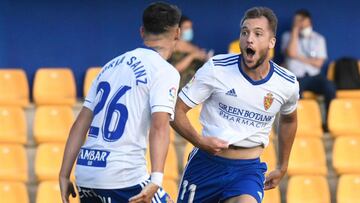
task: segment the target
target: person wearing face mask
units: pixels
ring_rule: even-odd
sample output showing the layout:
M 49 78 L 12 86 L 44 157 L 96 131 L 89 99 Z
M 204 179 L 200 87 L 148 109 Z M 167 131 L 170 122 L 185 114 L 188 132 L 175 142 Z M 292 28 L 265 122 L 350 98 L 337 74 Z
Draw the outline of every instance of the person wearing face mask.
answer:
M 283 34 L 282 39 L 282 44 L 281 48 L 285 55 L 285 67 L 287 68 L 297 76 L 300 84 L 300 94 L 304 91 L 310 91 L 319 94 L 324 95 L 326 111 L 327 111 L 330 103 L 333 98 L 335 98 L 336 92 L 334 84 L 328 80 L 325 76 L 320 73 L 327 56 L 326 43 L 325 38 L 320 34 L 314 31 L 312 25 L 312 21 L 310 12 L 304 9 L 296 11 L 293 21 L 293 25 L 292 30 Z
M 201 67 L 206 60 L 213 55 L 211 50 L 209 53 L 195 45 L 191 42 L 194 37 L 193 24 L 190 18 L 183 15 L 180 20 L 180 25 L 179 23 L 181 33 L 180 34 L 180 38 L 175 48 L 175 51 L 169 61 L 180 73 L 181 77 L 180 88 L 184 86 L 192 77 L 195 73 L 198 68 Z

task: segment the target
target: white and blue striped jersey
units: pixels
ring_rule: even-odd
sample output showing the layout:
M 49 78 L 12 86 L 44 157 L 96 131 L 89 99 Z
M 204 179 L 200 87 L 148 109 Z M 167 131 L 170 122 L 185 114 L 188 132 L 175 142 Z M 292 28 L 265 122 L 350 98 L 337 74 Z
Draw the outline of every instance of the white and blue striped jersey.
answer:
M 198 70 L 194 77 L 182 90 L 178 95 L 188 106 L 192 108 L 201 103 L 203 103 L 200 117 L 200 121 L 203 126 L 203 136 L 212 136 L 217 137 L 237 146 L 248 147 L 252 147 L 262 145 L 267 146 L 272 125 L 277 113 L 286 114 L 290 114 L 296 109 L 299 96 L 299 86 L 296 78 L 292 73 L 285 69 L 270 61 L 270 70 L 267 76 L 263 79 L 254 81 L 241 69 L 241 55 L 227 54 L 214 56 Z
M 93 83 L 83 106 L 93 111 L 93 118 L 86 142 L 82 147 L 78 156 L 75 175 L 77 184 L 83 187 L 103 189 L 116 189 L 128 187 L 138 184 L 149 177 L 147 172 L 145 154 L 146 152 L 148 132 L 151 120 L 151 114 L 155 112 L 168 112 L 173 120 L 174 114 L 174 108 L 176 100 L 180 76 L 176 69 L 159 55 L 156 51 L 148 48 L 137 48 L 115 58 L 105 65 Z

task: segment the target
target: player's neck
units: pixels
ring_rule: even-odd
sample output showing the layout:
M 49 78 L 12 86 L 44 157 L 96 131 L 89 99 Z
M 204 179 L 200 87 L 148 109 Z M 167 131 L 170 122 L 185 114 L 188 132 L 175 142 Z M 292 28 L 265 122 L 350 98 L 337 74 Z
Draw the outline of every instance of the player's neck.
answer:
M 254 68 L 250 68 L 245 64 L 243 60 L 241 62 L 241 67 L 244 72 L 253 80 L 255 81 L 264 79 L 268 74 L 270 70 L 270 64 L 268 59 L 265 59 L 262 63 L 257 66 L 259 67 Z
M 159 53 L 160 56 L 166 60 L 170 57 L 172 52 L 169 47 L 169 46 L 166 45 L 167 43 L 165 39 L 157 39 L 155 40 L 144 40 L 144 45 L 155 50 L 155 51 Z

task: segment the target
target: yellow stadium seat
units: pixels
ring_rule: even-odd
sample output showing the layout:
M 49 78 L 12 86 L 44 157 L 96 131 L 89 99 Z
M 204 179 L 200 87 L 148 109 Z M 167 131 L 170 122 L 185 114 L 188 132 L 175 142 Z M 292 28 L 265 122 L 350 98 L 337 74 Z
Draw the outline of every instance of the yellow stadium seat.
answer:
M 359 99 L 360 97 L 360 90 L 337 90 L 336 93 L 336 98 L 355 98 Z M 334 61 L 329 64 L 327 72 L 327 76 L 328 80 L 329 80 L 333 81 L 335 77 L 335 63 Z M 358 61 L 359 73 L 360 71 L 360 61 Z
M 74 76 L 70 68 L 41 68 L 37 70 L 34 80 L 33 90 L 33 94 L 34 100 L 37 105 L 74 105 L 76 101 L 76 88 Z
M 316 100 L 318 96 L 319 95 L 317 95 L 314 93 L 310 91 L 304 91 L 302 94 L 302 98 L 305 99 L 309 99 Z
M 323 136 L 322 123 L 321 117 L 320 108 L 316 100 L 304 99 L 306 100 L 300 100 L 298 104 L 298 109 L 297 113 L 298 119 L 298 125 L 296 134 L 297 138 L 299 136 L 322 137 Z
M 33 131 L 34 138 L 37 143 L 52 142 L 66 142 L 71 127 L 74 121 L 74 117 L 73 112 L 71 107 L 67 106 L 40 106 L 36 108 L 34 120 L 34 124 Z
M 58 174 L 59 174 L 63 156 L 65 146 L 63 145 L 65 144 L 53 143 L 43 143 L 45 144 L 40 144 L 37 148 L 36 154 L 35 157 L 35 174 L 37 178 L 38 181 L 57 180 L 58 180 Z M 72 172 L 71 177 L 71 179 L 74 179 L 74 176 Z
M 335 77 L 335 63 L 333 60 L 329 65 L 327 71 L 327 79 L 333 81 Z
M 276 151 L 274 146 L 273 141 L 270 140 L 269 144 L 268 145 L 265 149 L 262 155 L 261 156 L 261 161 L 266 162 L 268 168 L 267 173 L 268 173 L 276 169 L 277 164 L 277 160 Z
M 336 93 L 336 98 L 345 98 L 343 99 L 347 98 L 360 99 L 360 90 L 337 90 Z
M 0 181 L 0 202 L 3 203 L 29 203 L 29 198 L 26 186 L 25 183 L 13 181 L 15 182 L 7 181 Z
M 270 132 L 269 139 L 269 140 L 273 141 L 277 136 L 273 127 Z
M 330 203 L 330 193 L 328 183 L 326 178 L 322 176 L 294 176 L 289 179 L 287 190 L 287 203 Z
M 333 61 L 329 64 L 327 72 L 327 79 L 333 81 L 335 77 L 335 62 Z M 358 61 L 358 65 L 359 71 L 360 73 L 360 61 Z
M 27 127 L 25 115 L 24 110 L 19 107 L 0 107 L 0 143 L 11 143 L 26 144 L 27 140 Z
M 360 174 L 356 174 L 351 175 L 342 175 L 339 179 L 338 185 L 337 188 L 337 203 L 352 203 L 359 202 L 360 198 Z
M 352 136 L 343 136 L 336 138 L 336 139 L 334 143 L 333 152 L 333 166 L 335 170 L 338 174 L 351 173 L 360 173 L 360 137 L 358 136 L 350 137 Z
M 29 87 L 27 78 L 25 73 L 24 70 L 20 69 L 1 69 L 0 72 L 0 105 L 13 105 L 17 106 L 26 107 L 29 105 Z
M 352 135 L 360 136 L 360 130 L 359 126 L 360 122 L 360 100 L 356 99 L 335 99 L 331 101 L 328 117 L 328 124 L 329 130 L 331 135 L 335 137 L 340 136 Z
M 39 184 L 36 197 L 36 203 L 62 203 L 60 190 L 59 183 L 56 181 L 44 181 Z M 77 193 L 77 195 L 74 199 L 70 194 L 69 201 L 71 203 L 79 203 L 79 197 Z
M 92 67 L 88 68 L 86 72 L 85 77 L 83 88 L 83 93 L 84 97 L 85 97 L 90 89 L 91 86 L 93 81 L 100 72 L 101 71 L 101 67 Z
M 202 106 L 200 105 L 199 105 L 194 108 L 188 111 L 187 116 L 189 118 L 190 122 L 199 134 L 203 133 L 202 132 L 202 126 L 199 119 L 200 117 L 201 110 Z
M 324 145 L 321 139 L 318 138 L 300 137 L 295 139 L 291 151 L 288 169 L 288 173 L 290 176 L 295 175 L 327 175 L 327 169 L 325 151 Z
M 1 162 L 0 167 L 0 180 L 13 181 L 18 181 L 27 182 L 28 180 L 28 165 L 26 153 L 25 149 L 22 145 L 8 144 L 0 144 L 0 158 Z
M 178 172 L 178 162 L 174 145 L 171 142 L 169 145 L 168 152 L 165 164 L 164 174 L 164 178 L 172 179 L 177 180 L 179 175 Z M 151 164 L 150 157 L 149 146 L 148 146 L 146 154 L 147 168 L 150 174 L 151 170 Z
M 176 133 L 174 129 L 170 127 L 169 137 L 170 139 L 170 143 L 174 143 L 175 141 L 175 133 Z
M 163 184 L 163 188 L 170 196 L 173 201 L 176 202 L 178 192 L 178 188 L 177 181 L 173 179 L 165 178 L 164 177 Z
M 279 187 L 276 187 L 276 188 L 269 190 L 265 190 L 264 197 L 262 203 L 281 203 L 281 197 Z

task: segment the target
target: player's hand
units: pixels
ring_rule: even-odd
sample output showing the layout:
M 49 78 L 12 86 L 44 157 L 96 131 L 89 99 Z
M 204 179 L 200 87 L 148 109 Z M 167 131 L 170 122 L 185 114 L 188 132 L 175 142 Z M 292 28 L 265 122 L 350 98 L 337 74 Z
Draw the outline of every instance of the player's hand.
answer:
M 134 196 L 129 199 L 129 203 L 150 203 L 155 194 L 159 188 L 159 186 L 155 184 L 150 182 L 144 187 L 140 193 Z
M 279 169 L 277 169 L 275 170 L 270 172 L 268 176 L 266 177 L 265 184 L 265 188 L 263 189 L 267 190 L 272 189 L 279 185 L 280 182 L 282 178 L 285 174 L 285 172 L 283 172 Z
M 199 148 L 203 150 L 209 152 L 207 153 L 215 154 L 219 153 L 221 150 L 226 149 L 227 149 L 229 145 L 228 142 L 225 141 L 215 137 L 203 136 L 202 137 L 200 143 L 200 144 Z
M 69 196 L 71 193 L 72 197 L 76 197 L 75 189 L 71 181 L 67 178 L 60 177 L 59 180 L 60 187 L 61 193 L 62 202 L 65 203 L 69 203 Z

